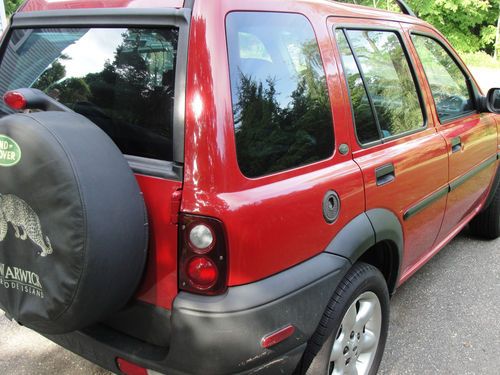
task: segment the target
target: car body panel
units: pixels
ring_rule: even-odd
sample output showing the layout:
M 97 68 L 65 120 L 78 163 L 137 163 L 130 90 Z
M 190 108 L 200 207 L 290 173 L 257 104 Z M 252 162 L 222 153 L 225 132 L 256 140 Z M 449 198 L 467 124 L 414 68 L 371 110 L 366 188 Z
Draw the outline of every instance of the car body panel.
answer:
M 179 201 L 174 200 L 173 196 L 182 186 L 182 182 L 137 174 L 136 178 L 143 194 L 147 209 L 149 222 L 150 233 L 148 253 L 148 258 L 143 280 L 140 288 L 136 295 L 137 299 L 170 310 L 177 291 L 177 224 L 172 217 L 172 210 L 177 215 Z
M 476 112 L 461 118 L 441 123 L 438 117 L 434 104 L 432 115 L 440 133 L 446 141 L 449 161 L 449 181 L 451 188 L 447 200 L 446 211 L 442 226 L 436 243 L 440 243 L 444 239 L 472 212 L 483 202 L 497 169 L 497 163 L 492 163 L 481 170 L 477 174 L 473 174 L 475 169 L 481 168 L 481 164 L 496 156 L 498 140 L 497 127 L 495 121 L 497 115 L 486 113 L 480 114 Z M 472 84 L 477 86 L 470 73 L 446 40 L 431 28 L 419 25 L 408 26 L 408 31 L 430 36 L 441 43 L 452 55 L 466 75 L 471 78 Z M 452 142 L 458 138 L 461 142 L 461 149 L 457 152 L 452 152 Z M 425 85 L 433 104 L 434 102 L 429 84 L 425 81 Z
M 364 148 L 355 141 L 352 145 L 354 159 L 363 171 L 367 210 L 379 208 L 387 209 L 395 214 L 404 229 L 404 255 L 401 263 L 403 272 L 420 258 L 427 251 L 431 248 L 438 234 L 443 217 L 446 203 L 446 196 L 442 196 L 421 212 L 406 221 L 404 215 L 410 208 L 426 198 L 445 188 L 448 182 L 447 177 L 448 160 L 445 143 L 434 127 L 432 117 L 421 131 L 376 145 Z M 395 177 L 394 181 L 382 186 L 378 186 L 376 176 L 376 169 L 393 163 L 395 170 Z M 364 19 L 354 19 L 335 17 L 328 20 L 331 28 L 348 26 L 354 28 L 359 27 L 366 28 L 368 21 Z M 370 29 L 394 31 L 403 33 L 399 23 L 383 21 L 369 21 Z M 348 127 L 351 133 L 351 139 L 356 139 L 353 120 L 350 120 Z M 430 106 L 426 103 L 425 112 L 430 113 Z M 346 101 L 345 106 L 350 108 L 350 102 Z M 343 89 L 347 90 L 346 83 Z M 423 79 L 418 77 L 419 82 Z
M 338 151 L 330 158 L 310 165 L 250 180 L 240 172 L 237 162 L 226 46 L 224 20 L 227 13 L 236 9 L 243 11 L 267 10 L 278 11 L 283 8 L 283 3 L 275 1 L 249 3 L 245 1 L 219 1 L 215 7 L 204 7 L 202 2 L 195 3 L 191 28 L 187 89 L 185 163 L 182 211 L 197 214 L 203 214 L 217 218 L 225 223 L 230 254 L 229 286 L 249 283 L 281 271 L 322 252 L 339 230 L 353 218 L 364 210 L 363 191 L 361 173 L 349 154 L 341 155 Z M 344 126 L 339 126 L 347 119 L 342 104 L 341 89 L 334 58 L 331 52 L 329 36 L 324 23 L 325 15 L 318 12 L 304 2 L 295 2 L 288 5 L 289 11 L 299 12 L 307 17 L 315 29 L 328 79 L 328 87 L 333 110 L 336 144 L 349 144 L 349 138 Z M 324 195 L 329 190 L 335 190 L 341 199 L 341 211 L 339 219 L 334 224 L 328 224 L 323 217 L 322 202 Z M 209 51 L 219 51 L 215 55 Z

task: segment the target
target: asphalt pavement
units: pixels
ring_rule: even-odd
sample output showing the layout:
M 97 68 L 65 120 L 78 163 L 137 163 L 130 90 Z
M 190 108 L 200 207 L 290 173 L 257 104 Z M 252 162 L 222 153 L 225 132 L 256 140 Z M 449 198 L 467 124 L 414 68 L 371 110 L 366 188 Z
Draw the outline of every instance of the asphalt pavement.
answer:
M 500 375 L 500 239 L 492 242 L 476 239 L 463 232 L 399 289 L 392 300 L 389 337 L 384 358 L 380 370 L 380 374 L 465 374 Z M 1 315 L 0 320 L 0 375 L 103 375 L 110 374 L 29 330 L 9 321 Z

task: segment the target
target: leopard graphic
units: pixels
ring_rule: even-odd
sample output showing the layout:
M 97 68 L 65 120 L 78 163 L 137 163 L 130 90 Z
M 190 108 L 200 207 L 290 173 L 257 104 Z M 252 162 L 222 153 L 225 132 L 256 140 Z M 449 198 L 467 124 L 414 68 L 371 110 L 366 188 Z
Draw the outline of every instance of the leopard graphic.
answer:
M 0 242 L 4 240 L 8 230 L 8 224 L 10 222 L 15 232 L 15 237 L 25 241 L 28 238 L 41 249 L 40 256 L 45 257 L 53 252 L 50 240 L 47 236 L 44 237 L 38 215 L 35 212 L 23 199 L 11 194 L 4 195 L 0 194 Z

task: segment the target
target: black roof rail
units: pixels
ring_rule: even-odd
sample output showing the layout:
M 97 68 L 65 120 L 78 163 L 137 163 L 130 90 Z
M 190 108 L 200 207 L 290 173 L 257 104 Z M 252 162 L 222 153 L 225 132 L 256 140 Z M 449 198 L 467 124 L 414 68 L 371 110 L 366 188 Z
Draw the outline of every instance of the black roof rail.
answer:
M 417 17 L 417 16 L 410 7 L 404 0 L 394 0 L 394 2 L 398 5 L 402 12 L 402 13 L 410 16 Z M 357 4 L 357 0 L 336 0 L 339 2 L 355 4 Z M 332 1 L 336 1 L 334 0 L 329 0 Z
M 413 11 L 404 0 L 395 0 L 397 4 L 400 8 L 403 13 L 410 16 L 417 17 L 415 13 Z

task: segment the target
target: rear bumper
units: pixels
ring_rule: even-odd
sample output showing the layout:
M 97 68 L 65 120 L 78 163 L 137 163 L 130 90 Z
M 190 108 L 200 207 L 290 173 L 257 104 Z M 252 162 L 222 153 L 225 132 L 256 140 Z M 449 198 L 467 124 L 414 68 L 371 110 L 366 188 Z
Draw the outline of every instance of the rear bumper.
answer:
M 168 348 L 148 344 L 104 326 L 95 326 L 81 331 L 63 335 L 46 336 L 62 346 L 112 371 L 119 373 L 115 358 L 120 357 L 146 368 L 169 375 L 192 374 L 291 374 L 301 357 L 308 339 L 315 330 L 333 292 L 350 266 L 346 258 L 324 253 L 281 273 L 255 283 L 230 288 L 224 296 L 208 297 L 181 292 L 175 300 L 170 320 L 170 337 Z M 294 335 L 270 349 L 261 348 L 260 342 L 264 336 L 291 323 L 296 327 Z

